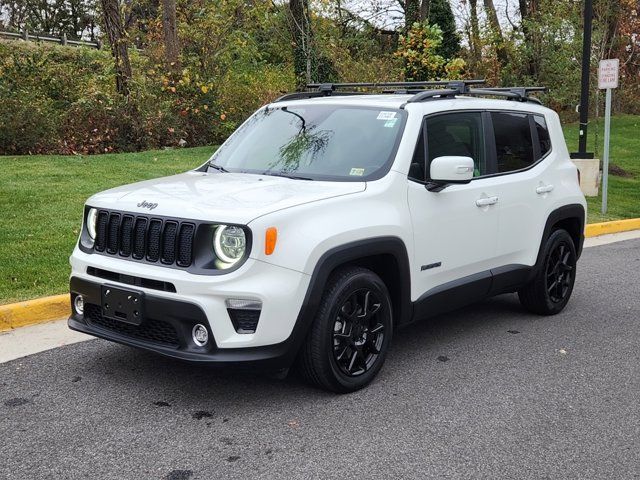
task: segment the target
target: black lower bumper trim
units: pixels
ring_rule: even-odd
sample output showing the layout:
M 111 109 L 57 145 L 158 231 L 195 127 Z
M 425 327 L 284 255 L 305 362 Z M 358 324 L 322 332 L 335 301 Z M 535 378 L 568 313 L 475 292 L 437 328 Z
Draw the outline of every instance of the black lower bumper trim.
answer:
M 208 322 L 204 311 L 196 305 L 190 303 L 158 297 L 147 294 L 145 298 L 145 316 L 157 322 L 161 322 L 171 325 L 177 333 L 178 344 L 163 343 L 156 338 L 132 333 L 131 329 L 114 329 L 109 323 L 92 321 L 90 317 L 73 313 L 68 322 L 68 326 L 73 330 L 126 345 L 154 352 L 169 357 L 199 364 L 218 365 L 241 365 L 271 368 L 288 368 L 293 361 L 298 343 L 291 338 L 281 343 L 267 346 L 232 349 L 218 348 L 211 332 L 209 346 L 201 347 L 194 344 L 191 338 L 191 332 L 194 325 L 200 323 L 208 327 Z M 102 284 L 72 277 L 70 282 L 71 302 L 79 294 L 83 295 L 85 305 L 101 305 L 100 290 Z

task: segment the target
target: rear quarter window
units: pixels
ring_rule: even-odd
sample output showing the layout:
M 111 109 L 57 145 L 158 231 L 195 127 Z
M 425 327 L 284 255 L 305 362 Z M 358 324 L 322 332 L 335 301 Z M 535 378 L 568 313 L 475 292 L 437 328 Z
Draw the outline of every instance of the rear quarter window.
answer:
M 551 141 L 549 133 L 546 122 L 544 116 L 540 115 L 533 115 L 538 142 L 539 150 L 539 159 L 547 155 L 551 150 Z

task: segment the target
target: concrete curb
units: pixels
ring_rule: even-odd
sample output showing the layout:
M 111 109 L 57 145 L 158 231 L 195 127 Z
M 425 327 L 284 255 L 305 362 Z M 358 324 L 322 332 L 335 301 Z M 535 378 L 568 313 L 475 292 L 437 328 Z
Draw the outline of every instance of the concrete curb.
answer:
M 19 327 L 51 321 L 68 316 L 71 311 L 69 294 L 41 298 L 13 304 L 0 305 L 0 332 L 11 330 Z M 624 220 L 619 220 L 592 224 L 588 224 L 585 229 L 585 237 L 589 238 L 609 234 L 635 230 L 640 230 L 640 218 Z
M 4 305 L 0 305 L 0 332 L 38 323 L 42 323 L 66 317 L 70 314 L 70 299 L 69 294 L 63 294 L 61 295 L 53 296 L 35 299 L 22 302 Z

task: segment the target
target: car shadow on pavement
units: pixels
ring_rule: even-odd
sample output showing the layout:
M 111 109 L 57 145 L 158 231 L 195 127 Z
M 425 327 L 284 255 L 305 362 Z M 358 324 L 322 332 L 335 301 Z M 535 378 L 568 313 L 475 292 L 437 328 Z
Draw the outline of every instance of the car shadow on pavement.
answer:
M 94 349 L 99 358 L 94 358 L 92 363 L 107 383 L 111 378 L 121 384 L 132 383 L 142 391 L 153 391 L 174 398 L 179 395 L 183 401 L 198 401 L 202 399 L 227 399 L 242 398 L 244 402 L 263 402 L 267 399 L 284 401 L 292 398 L 317 397 L 321 398 L 331 394 L 315 389 L 305 384 L 293 370 L 285 380 L 279 380 L 267 372 L 245 368 L 220 368 L 189 364 L 160 356 L 152 353 L 98 340 Z M 424 362 L 425 356 L 431 356 L 433 361 L 442 361 L 441 346 L 459 343 L 468 343 L 492 330 L 508 331 L 515 323 L 541 318 L 526 313 L 520 306 L 515 295 L 503 295 L 456 311 L 412 324 L 396 331 L 392 347 L 383 371 L 409 373 L 419 359 Z M 307 391 L 307 395 L 291 395 Z M 169 401 L 159 397 L 160 403 Z M 375 387 L 377 380 L 369 388 Z

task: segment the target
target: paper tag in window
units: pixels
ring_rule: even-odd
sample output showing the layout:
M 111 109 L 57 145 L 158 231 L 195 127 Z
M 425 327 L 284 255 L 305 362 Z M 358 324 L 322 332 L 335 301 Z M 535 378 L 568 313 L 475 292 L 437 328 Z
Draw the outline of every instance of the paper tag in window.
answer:
M 377 117 L 377 120 L 390 120 L 395 118 L 396 116 L 396 112 L 392 111 L 380 111 Z
M 363 168 L 352 168 L 350 171 L 350 175 L 353 176 L 363 176 L 364 174 L 365 169 Z
M 384 125 L 384 127 L 389 128 L 393 128 L 395 125 L 398 119 L 396 118 L 392 118 L 394 119 L 387 120 Z

